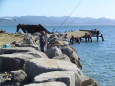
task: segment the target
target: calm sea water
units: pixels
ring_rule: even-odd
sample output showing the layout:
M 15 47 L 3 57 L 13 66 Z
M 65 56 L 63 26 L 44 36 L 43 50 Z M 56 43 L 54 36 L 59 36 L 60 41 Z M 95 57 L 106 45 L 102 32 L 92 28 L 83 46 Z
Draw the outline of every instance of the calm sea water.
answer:
M 90 77 L 95 79 L 96 80 L 100 83 L 100 86 L 115 86 L 115 26 L 69 26 L 67 27 L 65 26 L 57 30 L 57 28 L 58 28 L 60 27 L 55 27 L 55 32 L 56 30 L 62 32 L 63 32 L 67 30 L 67 31 L 72 30 L 87 29 L 91 30 L 89 29 L 97 29 L 101 31 L 101 33 L 103 33 L 105 41 L 102 41 L 100 38 L 98 43 L 95 38 L 93 38 L 93 42 L 83 42 L 80 44 L 75 43 L 72 45 L 71 46 L 75 47 L 78 51 L 79 57 L 80 55 L 81 62 L 83 66 L 83 73 L 84 73 Z M 16 27 L 8 26 L 0 26 L 0 28 L 1 28 L 7 31 L 7 32 L 11 32 L 15 33 L 16 31 Z M 44 26 L 50 31 L 52 31 L 54 28 L 54 26 Z

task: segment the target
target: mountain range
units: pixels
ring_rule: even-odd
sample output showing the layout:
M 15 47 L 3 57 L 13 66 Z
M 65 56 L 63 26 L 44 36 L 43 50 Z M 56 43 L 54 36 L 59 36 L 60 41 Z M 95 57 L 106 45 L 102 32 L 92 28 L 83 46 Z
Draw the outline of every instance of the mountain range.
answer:
M 5 17 L 1 17 L 0 20 L 0 26 L 4 26 L 2 25 L 7 26 L 5 25 L 10 26 L 15 26 L 19 24 L 35 24 L 50 25 L 115 25 L 115 19 L 100 18 L 97 19 L 88 17 L 80 18 L 82 17 L 71 17 L 67 16 L 59 17 L 49 16 L 51 17 L 43 16 L 22 16 L 18 17 L 7 17 L 12 19 L 13 20 L 5 19 Z

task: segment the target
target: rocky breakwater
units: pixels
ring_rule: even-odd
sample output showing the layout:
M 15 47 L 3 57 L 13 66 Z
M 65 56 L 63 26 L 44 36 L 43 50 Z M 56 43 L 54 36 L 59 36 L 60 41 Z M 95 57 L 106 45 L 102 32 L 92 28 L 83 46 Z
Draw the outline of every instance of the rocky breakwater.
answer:
M 39 45 L 40 44 L 35 45 L 38 46 L 38 47 L 32 47 L 34 46 L 33 42 L 35 42 L 35 35 L 31 35 L 31 37 L 26 35 L 26 36 L 23 43 L 12 42 L 14 43 L 12 44 L 16 46 L 13 48 L 0 49 L 0 86 L 99 86 L 99 84 L 94 80 L 83 74 L 81 70 L 82 70 L 82 66 L 80 63 L 80 59 L 78 55 L 76 50 L 69 46 L 67 41 L 64 38 L 63 40 L 63 35 L 59 36 L 59 33 L 58 36 L 50 36 L 50 46 L 48 46 L 48 48 L 44 53 L 39 50 Z M 29 39 L 32 38 L 33 36 L 33 39 Z

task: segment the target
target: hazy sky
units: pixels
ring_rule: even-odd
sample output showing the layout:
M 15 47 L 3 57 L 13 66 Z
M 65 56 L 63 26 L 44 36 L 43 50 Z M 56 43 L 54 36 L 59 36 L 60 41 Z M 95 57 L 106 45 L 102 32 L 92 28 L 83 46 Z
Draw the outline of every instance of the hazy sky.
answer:
M 108 18 L 115 19 L 115 0 L 0 0 L 0 17 L 9 16 L 25 16 L 29 15 L 34 16 L 60 16 L 58 17 L 63 16 L 68 16 L 70 15 L 72 17 L 88 17 L 97 18 L 104 17 Z

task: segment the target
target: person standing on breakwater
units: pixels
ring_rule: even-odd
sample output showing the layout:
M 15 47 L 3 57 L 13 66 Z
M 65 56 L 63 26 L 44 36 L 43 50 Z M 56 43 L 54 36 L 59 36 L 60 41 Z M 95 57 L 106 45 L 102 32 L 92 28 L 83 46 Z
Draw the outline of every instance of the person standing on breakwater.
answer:
M 71 35 L 70 42 L 71 43 L 73 44 L 74 39 L 75 39 L 73 35 Z
M 43 53 L 47 48 L 48 40 L 47 33 L 46 33 L 43 31 L 42 30 L 40 37 L 40 48 Z M 46 48 L 46 49 L 45 50 L 45 48 Z

